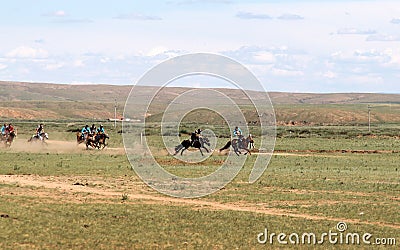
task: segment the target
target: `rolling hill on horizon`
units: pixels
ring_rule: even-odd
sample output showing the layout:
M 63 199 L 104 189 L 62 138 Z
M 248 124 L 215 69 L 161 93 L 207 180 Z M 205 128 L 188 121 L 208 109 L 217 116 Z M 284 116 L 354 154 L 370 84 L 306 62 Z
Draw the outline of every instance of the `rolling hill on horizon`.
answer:
M 132 86 L 128 85 L 82 85 L 20 82 L 0 81 L 0 118 L 7 119 L 31 120 L 36 119 L 44 120 L 65 119 L 106 119 L 114 116 L 115 101 L 117 103 L 118 117 L 122 117 L 124 105 Z M 372 121 L 389 122 L 400 122 L 400 94 L 349 93 L 302 93 L 268 92 L 275 109 L 278 124 L 300 123 L 329 124 L 366 123 L 367 105 L 370 104 L 373 108 Z M 240 105 L 248 104 L 248 101 L 241 91 L 236 89 L 217 89 L 227 95 Z M 170 99 L 190 89 L 188 88 L 168 87 L 162 97 L 166 99 L 161 101 L 167 105 Z M 135 88 L 135 91 L 141 91 L 141 95 L 149 95 L 155 87 L 141 87 Z M 264 98 L 262 94 L 258 92 L 253 92 L 256 97 Z

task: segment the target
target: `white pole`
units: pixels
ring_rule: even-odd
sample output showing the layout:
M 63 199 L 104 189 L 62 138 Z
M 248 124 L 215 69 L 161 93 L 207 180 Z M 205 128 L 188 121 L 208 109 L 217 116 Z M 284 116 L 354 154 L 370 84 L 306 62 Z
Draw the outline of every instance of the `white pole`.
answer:
M 117 104 L 116 100 L 115 98 L 114 112 L 114 128 L 116 128 L 116 118 Z
M 140 136 L 140 144 L 143 145 L 143 134 L 141 131 Z
M 371 128 L 370 124 L 371 122 L 370 115 L 371 111 L 370 113 L 371 109 L 370 105 L 368 105 L 368 131 L 371 132 Z

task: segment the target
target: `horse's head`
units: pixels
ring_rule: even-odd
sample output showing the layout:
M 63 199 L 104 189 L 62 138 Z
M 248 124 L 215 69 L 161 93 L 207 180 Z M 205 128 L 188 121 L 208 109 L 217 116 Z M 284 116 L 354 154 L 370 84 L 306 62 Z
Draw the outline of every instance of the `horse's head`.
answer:
M 44 137 L 47 139 L 49 139 L 48 134 L 49 133 L 44 133 Z

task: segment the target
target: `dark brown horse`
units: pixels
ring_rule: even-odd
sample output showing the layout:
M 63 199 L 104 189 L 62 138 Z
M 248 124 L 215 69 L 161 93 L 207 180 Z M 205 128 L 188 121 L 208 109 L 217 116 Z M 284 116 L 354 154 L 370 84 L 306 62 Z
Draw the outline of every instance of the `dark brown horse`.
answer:
M 7 147 L 11 147 L 11 145 L 13 141 L 16 136 L 16 131 L 15 133 L 14 131 L 10 133 L 3 136 L 1 136 L 0 141 L 4 142 L 6 148 Z
M 106 139 L 109 139 L 109 136 L 106 134 L 104 134 L 100 133 L 102 134 L 97 134 L 93 136 L 88 136 L 86 140 L 86 149 L 89 149 L 89 146 L 93 148 L 103 149 L 107 146 Z
M 202 152 L 201 148 L 204 148 L 207 152 L 208 154 L 209 150 L 205 147 L 205 144 L 209 146 L 211 145 L 208 138 L 203 136 L 200 136 L 198 140 L 194 140 L 192 143 L 190 140 L 186 140 L 182 141 L 182 143 L 175 147 L 175 151 L 174 155 L 178 154 L 180 150 L 182 155 L 184 151 L 188 149 L 190 147 L 198 148 L 202 156 L 203 156 L 203 152 Z
M 222 150 L 228 149 L 231 145 L 233 147 L 234 151 L 237 155 L 241 154 L 241 151 L 239 150 L 244 150 L 246 151 L 245 156 L 248 152 L 251 156 L 251 153 L 249 149 L 248 148 L 250 143 L 253 143 L 255 142 L 254 141 L 251 135 L 251 134 L 246 138 L 243 136 L 241 136 L 237 139 L 233 139 L 232 141 L 228 141 L 226 145 L 220 149 L 219 148 L 220 153 Z M 254 144 L 253 144 L 253 148 L 254 146 Z

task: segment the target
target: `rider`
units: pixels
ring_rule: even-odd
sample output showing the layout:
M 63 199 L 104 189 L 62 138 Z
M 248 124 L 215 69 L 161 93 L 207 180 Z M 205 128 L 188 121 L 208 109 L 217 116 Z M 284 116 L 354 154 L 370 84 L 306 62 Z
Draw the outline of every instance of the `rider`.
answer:
M 237 126 L 236 126 L 233 132 L 233 136 L 239 138 L 243 137 L 242 136 L 242 130 Z
M 8 135 L 9 134 L 15 133 L 14 127 L 13 127 L 11 123 L 10 122 L 6 130 Z
M 96 128 L 95 124 L 92 124 L 91 128 L 90 126 L 90 130 L 93 137 L 94 136 L 96 132 Z
M 1 128 L 1 135 L 4 136 L 6 135 L 6 130 L 7 126 L 5 122 L 4 124 Z
M 199 140 L 199 139 L 201 135 L 202 130 L 199 128 L 198 129 L 194 131 L 191 135 L 191 140 L 192 146 L 194 142 Z
M 97 134 L 105 134 L 105 132 L 104 128 L 102 124 L 100 124 L 100 126 L 97 130 Z
M 237 126 L 236 126 L 233 132 L 233 137 L 238 139 L 238 144 L 242 142 L 243 137 L 242 130 Z
M 44 133 L 44 129 L 43 126 L 44 126 L 41 122 L 41 125 L 40 123 L 36 129 L 36 135 L 40 140 L 44 139 L 41 137 L 41 133 L 42 134 Z
M 85 127 L 83 127 L 81 131 L 82 137 L 83 138 L 84 138 L 86 133 L 88 135 L 91 134 L 91 131 L 88 125 L 86 123 Z

